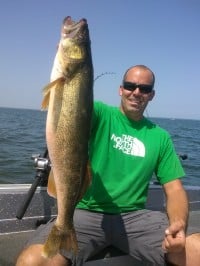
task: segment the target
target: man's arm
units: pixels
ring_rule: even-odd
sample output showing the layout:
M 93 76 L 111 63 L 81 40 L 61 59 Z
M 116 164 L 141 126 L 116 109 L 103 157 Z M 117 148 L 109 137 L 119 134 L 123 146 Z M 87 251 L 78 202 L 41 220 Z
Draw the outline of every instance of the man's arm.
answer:
M 187 226 L 188 216 L 188 202 L 187 195 L 182 185 L 181 181 L 179 179 L 172 181 L 165 184 L 163 186 L 166 197 L 166 210 L 168 215 L 169 221 L 169 226 L 165 231 L 165 238 L 163 242 L 163 248 L 168 252 L 178 252 L 182 250 L 185 246 L 185 234 Z

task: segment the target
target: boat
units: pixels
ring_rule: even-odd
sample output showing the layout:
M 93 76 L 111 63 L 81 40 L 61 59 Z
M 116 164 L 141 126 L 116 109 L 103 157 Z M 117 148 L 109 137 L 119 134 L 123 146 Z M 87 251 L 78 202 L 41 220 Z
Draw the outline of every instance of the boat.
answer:
M 34 159 L 37 163 L 36 174 L 33 184 L 0 184 L 0 266 L 11 266 L 15 265 L 16 258 L 24 247 L 33 232 L 40 225 L 48 222 L 51 218 L 56 217 L 57 211 L 56 200 L 48 195 L 46 177 L 49 171 L 48 160 L 45 158 L 39 156 Z M 133 258 L 117 249 L 110 246 L 84 264 L 84 266 L 100 266 L 105 265 L 109 266 L 134 265 L 139 265 Z M 184 186 L 188 194 L 190 210 L 189 223 L 197 228 L 200 233 L 200 186 Z M 146 208 L 150 209 L 164 211 L 165 209 L 165 197 L 163 193 L 162 188 L 158 183 L 152 182 L 150 186 Z

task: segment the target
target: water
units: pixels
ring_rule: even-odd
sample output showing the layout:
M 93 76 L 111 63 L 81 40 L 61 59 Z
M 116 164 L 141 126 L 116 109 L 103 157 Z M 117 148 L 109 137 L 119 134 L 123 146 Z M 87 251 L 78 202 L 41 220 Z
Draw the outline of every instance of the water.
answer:
M 175 147 L 178 154 L 187 154 L 188 158 L 187 160 L 182 160 L 182 164 L 186 173 L 186 177 L 184 179 L 184 184 L 191 185 L 200 185 L 200 161 L 199 157 L 200 153 L 200 120 L 176 119 L 155 118 L 151 120 L 154 121 L 167 130 L 171 135 L 174 142 Z
M 46 146 L 45 139 L 45 130 L 46 112 L 31 110 L 20 109 L 0 108 L 0 183 L 29 183 L 34 181 L 35 174 L 35 170 L 33 162 L 31 158 L 32 154 L 44 154 Z M 194 120 L 154 118 L 151 119 L 169 131 L 174 142 L 177 153 L 182 154 L 187 154 L 188 158 L 187 160 L 181 161 L 186 172 L 186 178 L 184 178 L 184 183 L 191 185 L 200 185 L 200 163 L 199 159 L 200 151 L 200 121 Z
M 16 109 L 4 108 L 0 108 L 0 183 L 26 183 L 33 182 L 35 175 L 35 170 L 33 162 L 31 158 L 32 154 L 40 153 L 43 154 L 46 146 L 45 141 L 45 130 L 46 112 L 31 110 Z

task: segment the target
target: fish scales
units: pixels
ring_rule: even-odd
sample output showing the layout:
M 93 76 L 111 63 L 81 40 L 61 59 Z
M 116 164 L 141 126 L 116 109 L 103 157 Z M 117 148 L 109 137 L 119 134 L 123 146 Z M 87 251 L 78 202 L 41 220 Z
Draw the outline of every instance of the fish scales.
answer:
M 53 227 L 43 248 L 43 256 L 47 257 L 51 257 L 59 253 L 62 249 L 77 252 L 78 247 L 73 222 L 73 214 L 77 203 L 86 186 L 85 180 L 88 157 L 88 143 L 90 131 L 90 124 L 93 105 L 93 70 L 88 26 L 85 18 L 77 22 L 72 21 L 71 17 L 67 17 L 64 21 L 61 32 L 61 38 L 55 59 L 51 77 L 51 83 L 45 88 L 43 104 L 43 108 L 48 105 L 48 111 L 46 125 L 46 140 L 52 167 L 56 190 L 58 211 L 57 218 Z

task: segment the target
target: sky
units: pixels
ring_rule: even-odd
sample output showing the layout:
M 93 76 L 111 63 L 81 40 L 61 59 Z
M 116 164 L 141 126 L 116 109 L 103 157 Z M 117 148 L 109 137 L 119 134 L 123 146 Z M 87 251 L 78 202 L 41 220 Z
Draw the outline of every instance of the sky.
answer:
M 86 18 L 88 22 L 90 33 L 94 73 L 95 77 L 107 72 L 94 82 L 94 94 L 95 100 L 100 100 L 112 105 L 119 105 L 120 101 L 118 91 L 124 72 L 131 66 L 138 64 L 143 64 L 151 68 L 156 77 L 155 89 L 156 93 L 155 98 L 148 105 L 146 116 L 151 117 L 164 117 L 173 118 L 200 119 L 199 101 L 200 97 L 200 0 L 195 0 L 90 0 L 1 0 L 0 19 L 0 107 L 41 109 L 42 93 L 43 87 L 49 83 L 50 75 L 60 36 L 60 29 L 63 18 L 69 15 L 75 20 Z

